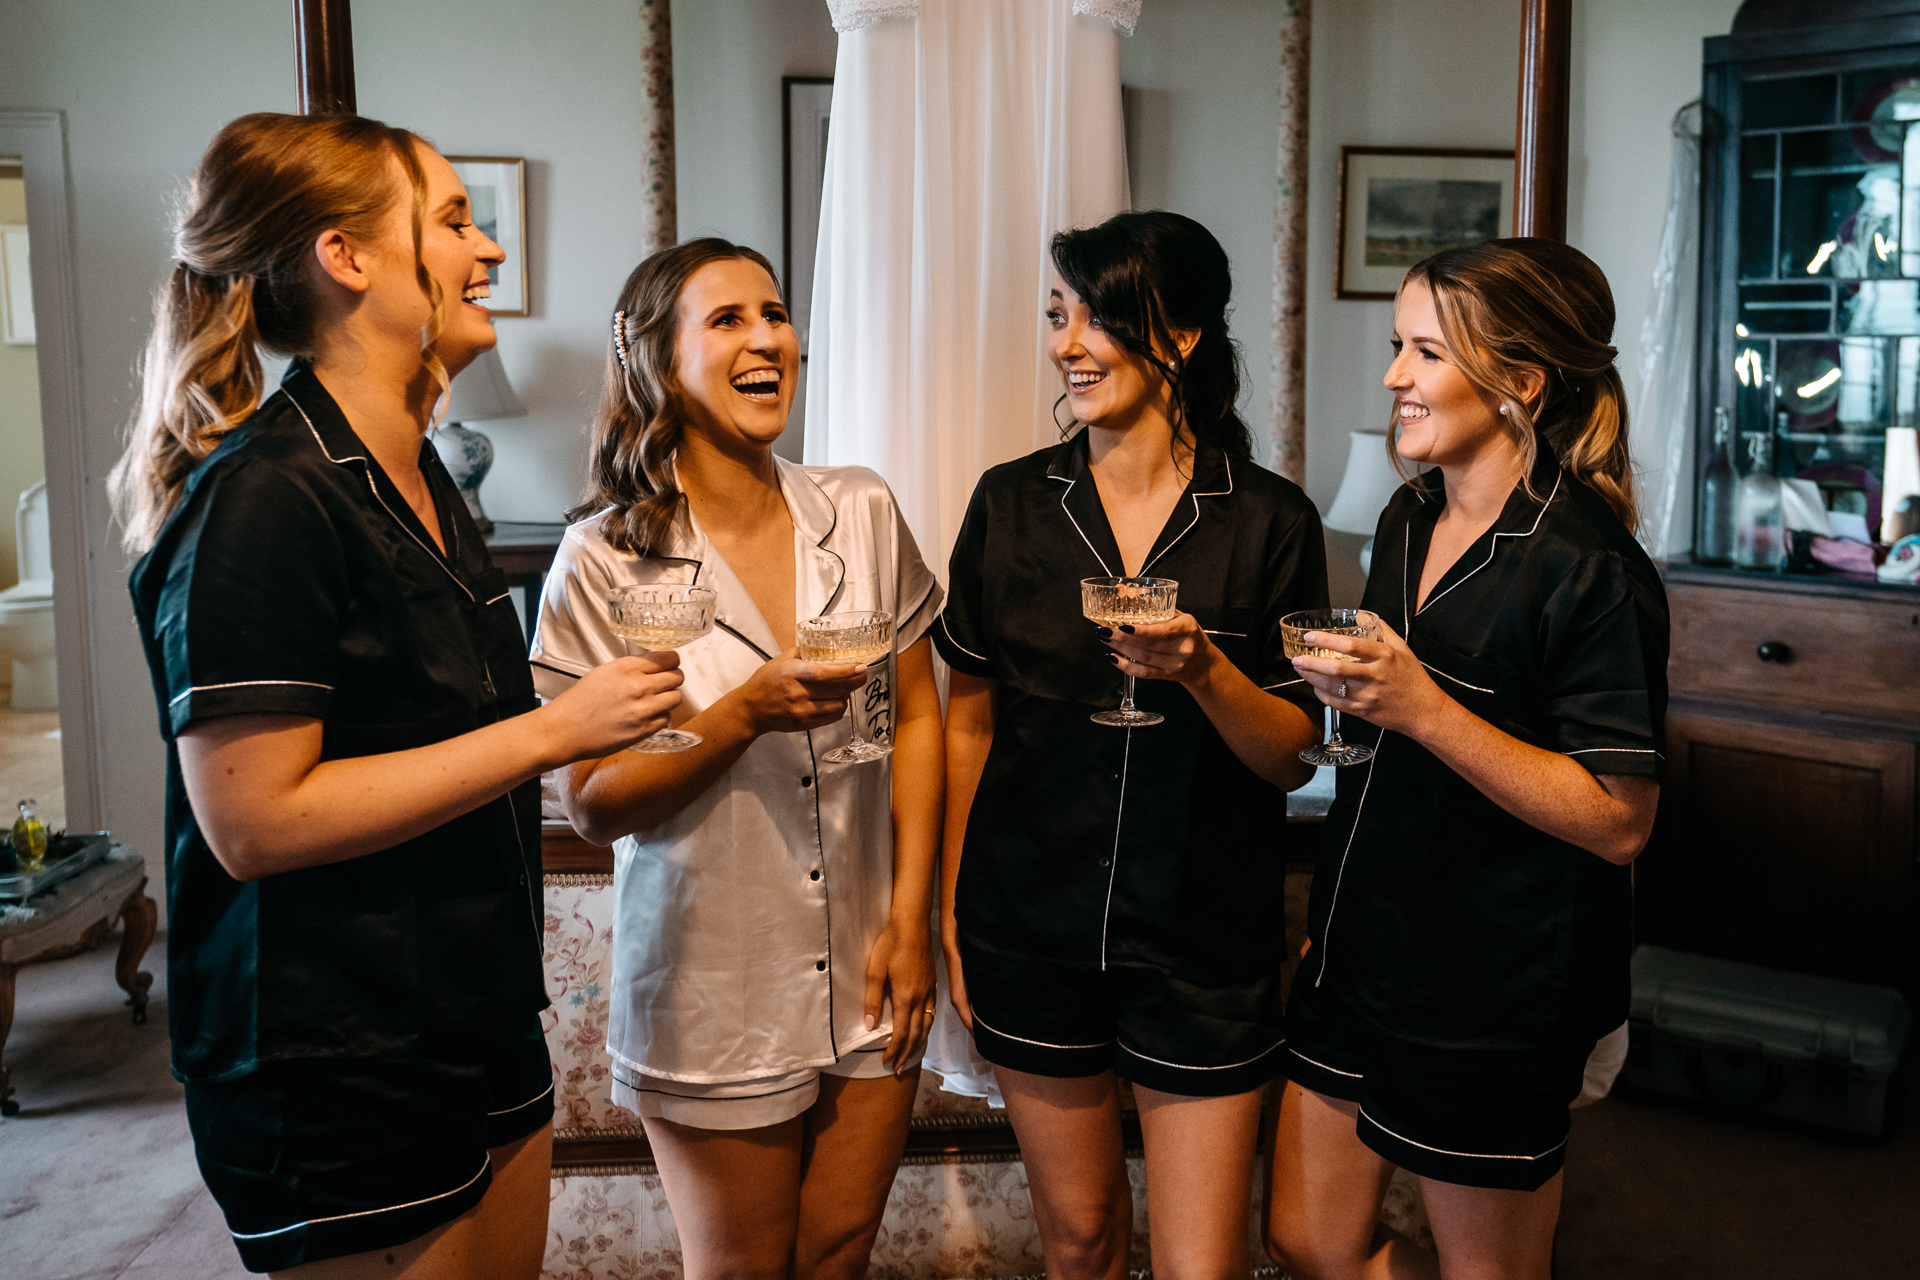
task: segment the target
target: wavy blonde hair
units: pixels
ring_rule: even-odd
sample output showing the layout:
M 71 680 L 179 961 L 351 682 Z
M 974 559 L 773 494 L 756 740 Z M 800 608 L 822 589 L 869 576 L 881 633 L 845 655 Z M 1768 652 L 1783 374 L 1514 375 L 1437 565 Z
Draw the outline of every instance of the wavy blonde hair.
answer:
M 1537 500 L 1527 480 L 1542 444 L 1575 477 L 1602 496 L 1630 531 L 1637 531 L 1638 514 L 1634 468 L 1628 445 L 1628 406 L 1610 341 L 1617 313 L 1605 274 L 1585 255 L 1560 241 L 1514 237 L 1443 251 L 1412 267 L 1401 284 L 1420 283 L 1429 288 L 1452 360 L 1472 385 L 1505 408 L 1501 423 L 1517 444 L 1525 467 L 1522 481 Z M 1544 387 L 1529 401 L 1522 378 L 1532 369 L 1545 372 Z M 1389 423 L 1389 447 L 1397 463 L 1398 413 Z
M 416 149 L 430 145 L 414 133 L 355 115 L 303 116 L 257 112 L 231 121 L 214 139 L 191 178 L 173 229 L 174 266 L 155 300 L 153 329 L 141 363 L 141 400 L 107 484 L 126 548 L 137 555 L 150 547 L 176 504 L 191 470 L 259 406 L 264 390 L 260 348 L 288 357 L 312 354 L 316 309 L 313 244 L 324 231 L 337 230 L 366 241 L 378 238 L 381 220 L 411 186 L 412 233 L 417 277 L 433 308 L 421 336 L 422 364 L 444 394 L 450 379 L 433 349 L 444 324 L 446 299 L 420 259 L 427 185 Z M 397 160 L 406 185 L 394 181 L 391 167 Z
M 714 236 L 691 240 L 649 256 L 636 267 L 622 287 L 610 328 L 603 395 L 591 429 L 587 481 L 582 500 L 564 514 L 573 522 L 604 511 L 601 527 L 611 546 L 630 554 L 648 555 L 667 545 L 687 506 L 673 465 L 687 425 L 675 369 L 679 300 L 690 277 L 710 262 L 741 259 L 760 265 L 779 290 L 779 276 L 768 259 L 757 251 Z

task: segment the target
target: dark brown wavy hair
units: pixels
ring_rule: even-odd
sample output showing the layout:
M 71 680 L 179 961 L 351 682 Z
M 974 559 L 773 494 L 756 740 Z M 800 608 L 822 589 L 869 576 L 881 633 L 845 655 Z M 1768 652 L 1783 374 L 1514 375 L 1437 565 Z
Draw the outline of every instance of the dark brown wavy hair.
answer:
M 431 145 L 410 131 L 353 115 L 309 116 L 256 112 L 232 121 L 214 138 L 193 175 L 173 230 L 174 266 L 155 301 L 153 329 L 141 364 L 141 403 L 107 484 L 126 547 L 137 554 L 149 548 L 176 504 L 188 474 L 259 405 L 264 388 L 259 348 L 292 357 L 312 354 L 315 311 L 314 243 L 324 231 L 339 230 L 366 241 L 379 237 L 381 220 L 396 202 L 410 197 L 417 276 L 434 309 L 421 337 L 423 364 L 445 390 L 449 378 L 432 348 L 444 321 L 442 289 L 419 261 L 427 185 L 416 149 Z
M 1543 446 L 1575 477 L 1602 496 L 1630 531 L 1637 531 L 1638 515 L 1633 462 L 1628 447 L 1628 408 L 1611 341 L 1616 313 L 1610 287 L 1601 269 L 1581 252 L 1561 242 L 1540 238 L 1509 238 L 1443 251 L 1412 267 L 1401 284 L 1420 282 L 1431 291 L 1440 325 L 1454 362 L 1475 388 L 1496 398 L 1506 411 L 1500 420 L 1517 444 L 1528 476 Z M 1522 375 L 1531 368 L 1545 372 L 1544 389 L 1531 401 L 1524 395 Z M 1389 424 L 1389 448 L 1397 460 L 1398 412 Z
M 715 237 L 691 240 L 649 256 L 634 269 L 621 290 L 609 334 L 603 395 L 591 429 L 587 484 L 581 501 L 565 513 L 571 522 L 605 511 L 601 527 L 611 546 L 634 555 L 647 555 L 666 545 L 687 508 L 673 465 L 686 426 L 675 369 L 679 300 L 688 280 L 702 267 L 716 261 L 747 260 L 763 268 L 779 290 L 779 277 L 769 260 L 758 251 Z

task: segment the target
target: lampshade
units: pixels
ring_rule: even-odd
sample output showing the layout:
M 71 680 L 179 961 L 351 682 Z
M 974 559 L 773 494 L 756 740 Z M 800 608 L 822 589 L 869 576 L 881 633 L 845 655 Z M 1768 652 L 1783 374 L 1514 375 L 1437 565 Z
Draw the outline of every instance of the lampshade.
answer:
M 1385 432 L 1351 431 L 1350 452 L 1344 476 L 1331 508 L 1324 520 L 1325 527 L 1348 533 L 1372 535 L 1376 529 L 1380 513 L 1404 480 L 1392 465 Z
M 480 356 L 454 379 L 444 420 L 451 423 L 461 423 L 526 416 L 527 411 L 512 388 L 496 350 L 489 349 Z

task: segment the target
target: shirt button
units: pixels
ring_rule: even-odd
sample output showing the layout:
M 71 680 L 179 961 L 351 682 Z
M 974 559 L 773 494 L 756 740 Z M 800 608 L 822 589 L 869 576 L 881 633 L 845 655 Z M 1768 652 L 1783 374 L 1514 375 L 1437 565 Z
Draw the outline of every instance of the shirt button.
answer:
M 1110 773 L 1110 780 L 1119 781 L 1120 775 L 1118 772 Z
M 799 784 L 804 788 L 812 787 L 813 779 L 811 776 L 803 776 Z
M 816 962 L 816 970 L 819 971 L 824 972 L 827 967 L 826 962 L 824 960 Z
M 1099 861 L 1099 866 L 1103 868 L 1109 867 L 1111 864 L 1111 858 L 1103 856 Z
M 810 874 L 810 880 L 817 881 L 821 878 L 821 874 L 819 870 L 813 870 Z

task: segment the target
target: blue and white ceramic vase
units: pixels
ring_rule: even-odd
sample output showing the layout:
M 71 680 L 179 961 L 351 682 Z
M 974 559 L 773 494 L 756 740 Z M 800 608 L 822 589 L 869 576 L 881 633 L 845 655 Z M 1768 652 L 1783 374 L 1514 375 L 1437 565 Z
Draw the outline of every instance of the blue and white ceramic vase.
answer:
M 488 437 L 459 423 L 446 423 L 432 434 L 437 453 L 462 496 L 471 515 L 483 536 L 492 535 L 495 525 L 484 512 L 478 490 L 494 462 L 494 447 Z

